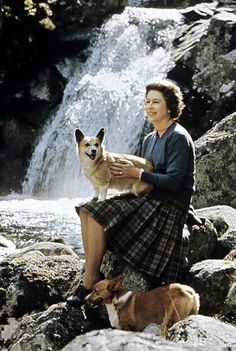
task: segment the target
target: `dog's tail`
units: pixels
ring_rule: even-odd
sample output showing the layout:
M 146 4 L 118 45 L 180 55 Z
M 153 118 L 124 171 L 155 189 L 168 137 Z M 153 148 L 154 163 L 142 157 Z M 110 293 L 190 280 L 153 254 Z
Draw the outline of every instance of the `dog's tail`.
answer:
M 192 308 L 190 314 L 198 314 L 200 306 L 200 298 L 199 294 L 195 292 L 193 296 L 192 304 Z

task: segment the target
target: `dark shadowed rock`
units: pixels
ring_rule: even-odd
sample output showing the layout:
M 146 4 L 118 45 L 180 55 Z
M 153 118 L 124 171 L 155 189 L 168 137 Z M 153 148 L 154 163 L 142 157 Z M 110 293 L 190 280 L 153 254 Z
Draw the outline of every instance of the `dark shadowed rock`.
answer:
M 185 342 L 187 346 L 196 343 L 202 346 L 206 350 L 211 351 L 236 350 L 236 341 L 235 337 L 236 333 L 236 327 L 229 325 L 218 320 L 213 318 L 200 315 L 195 316 L 191 316 L 182 321 L 175 324 L 168 332 L 167 338 L 172 341 Z
M 32 314 L 23 318 L 14 332 L 9 339 L 5 343 L 8 347 L 8 351 L 24 351 L 28 350 L 33 351 L 59 350 L 78 335 L 88 332 L 92 329 L 96 329 L 108 327 L 110 325 L 107 320 L 107 318 L 103 318 L 96 310 L 88 312 L 81 308 L 75 308 L 71 307 L 65 303 L 61 303 L 50 306 L 45 312 Z
M 189 268 L 195 263 L 212 257 L 217 241 L 217 233 L 216 229 L 212 223 L 206 218 L 203 225 L 195 225 L 189 228 L 190 235 L 189 236 L 189 245 L 188 254 Z
M 236 248 L 236 210 L 230 206 L 226 206 L 222 205 L 223 206 L 214 206 L 197 210 L 198 216 L 204 216 L 208 218 L 213 224 L 217 231 L 218 235 L 217 242 L 215 248 L 213 258 L 223 258 L 233 250 Z
M 236 316 L 236 276 L 235 274 L 234 281 L 235 281 L 231 287 L 227 295 L 225 302 L 225 306 L 224 311 L 225 315 L 230 315 L 231 313 L 234 317 L 235 320 Z

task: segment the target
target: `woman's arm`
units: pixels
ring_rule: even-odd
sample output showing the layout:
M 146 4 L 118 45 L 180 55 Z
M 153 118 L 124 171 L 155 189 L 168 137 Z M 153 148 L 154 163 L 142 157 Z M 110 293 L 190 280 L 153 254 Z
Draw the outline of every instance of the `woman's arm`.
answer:
M 179 134 L 173 134 L 170 139 L 167 143 L 166 158 L 166 173 L 152 173 L 144 171 L 141 176 L 141 180 L 154 185 L 157 188 L 162 189 L 166 189 L 176 191 L 180 188 L 183 183 L 184 178 L 188 167 L 189 157 L 191 145 L 185 135 Z

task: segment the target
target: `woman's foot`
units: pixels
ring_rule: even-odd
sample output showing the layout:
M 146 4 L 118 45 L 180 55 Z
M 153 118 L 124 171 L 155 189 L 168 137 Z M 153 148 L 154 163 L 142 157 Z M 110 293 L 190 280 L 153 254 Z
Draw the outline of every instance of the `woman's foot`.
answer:
M 74 295 L 70 295 L 67 299 L 67 303 L 72 306 L 75 307 L 77 307 L 83 305 L 85 297 L 91 293 L 92 291 L 92 289 L 88 289 L 83 286 L 83 281 L 80 281 L 73 294 Z

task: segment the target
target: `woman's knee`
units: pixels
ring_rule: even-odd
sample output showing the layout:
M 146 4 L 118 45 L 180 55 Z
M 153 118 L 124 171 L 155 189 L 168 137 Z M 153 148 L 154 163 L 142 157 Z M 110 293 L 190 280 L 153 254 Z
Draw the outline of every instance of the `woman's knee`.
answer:
M 80 218 L 84 217 L 83 218 L 87 217 L 87 213 L 86 210 L 84 210 L 81 206 L 80 209 L 79 207 L 77 211 L 76 211 L 80 217 Z

